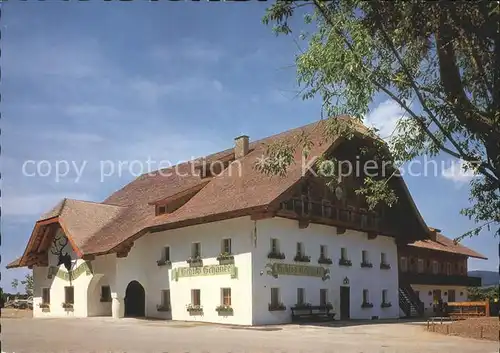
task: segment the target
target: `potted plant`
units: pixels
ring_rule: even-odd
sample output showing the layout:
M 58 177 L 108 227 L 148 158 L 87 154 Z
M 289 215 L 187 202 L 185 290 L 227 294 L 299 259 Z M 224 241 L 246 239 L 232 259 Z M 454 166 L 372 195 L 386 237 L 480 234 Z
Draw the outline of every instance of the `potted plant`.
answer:
M 321 256 L 318 260 L 318 263 L 321 264 L 331 265 L 333 262 L 330 258 L 322 257 Z
M 50 309 L 50 304 L 48 303 L 40 303 L 38 304 L 39 308 L 44 309 Z
M 364 308 L 373 308 L 373 304 L 368 302 L 363 302 L 365 303 L 362 303 L 361 307 Z
M 203 311 L 203 309 L 201 305 L 197 305 L 190 304 L 186 305 L 186 307 L 187 311 L 192 315 L 200 315 Z
M 302 255 L 303 254 L 298 254 L 294 257 L 294 261 L 299 262 L 306 262 L 306 263 L 310 262 L 310 256 Z
M 391 267 L 390 264 L 382 263 L 380 265 L 380 269 L 388 270 L 392 268 Z
M 73 309 L 73 303 L 69 303 L 63 302 L 62 304 L 62 308 L 63 308 L 68 311 Z
M 159 303 L 156 307 L 157 311 L 160 312 L 169 312 L 170 310 L 170 308 L 164 305 L 160 304 Z
M 388 303 L 383 302 L 382 304 L 381 302 L 381 308 L 387 308 L 392 307 L 392 305 L 389 301 Z
M 270 304 L 272 303 L 268 304 L 268 310 L 271 311 L 282 311 L 286 310 L 286 306 L 282 303 Z
M 217 257 L 217 262 L 218 260 L 220 264 L 230 264 L 234 263 L 234 257 L 231 253 L 225 252 L 221 252 Z
M 281 259 L 281 260 L 285 259 L 285 254 L 283 253 L 278 252 L 274 251 L 272 251 L 268 253 L 268 258 L 271 259 Z
M 351 260 L 341 258 L 339 261 L 339 265 L 342 266 L 352 266 L 352 264 Z
M 220 314 L 233 314 L 233 308 L 229 305 L 218 305 L 215 310 Z
M 187 263 L 191 265 L 200 265 L 202 264 L 202 260 L 200 255 L 194 255 L 196 256 L 192 256 L 187 259 Z
M 373 264 L 368 262 L 362 262 L 361 265 L 362 268 L 372 268 L 373 266 Z
M 161 260 L 157 260 L 157 266 L 169 266 L 171 265 L 171 261 L 170 260 L 162 259 Z

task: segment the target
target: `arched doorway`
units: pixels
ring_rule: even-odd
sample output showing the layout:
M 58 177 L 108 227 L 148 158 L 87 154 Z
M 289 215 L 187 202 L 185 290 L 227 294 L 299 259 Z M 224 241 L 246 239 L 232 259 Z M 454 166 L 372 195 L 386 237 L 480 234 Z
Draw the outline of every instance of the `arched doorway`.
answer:
M 125 307 L 125 311 L 124 313 L 125 317 L 145 317 L 145 291 L 143 287 L 139 282 L 134 280 L 129 283 L 127 287 L 124 300 Z

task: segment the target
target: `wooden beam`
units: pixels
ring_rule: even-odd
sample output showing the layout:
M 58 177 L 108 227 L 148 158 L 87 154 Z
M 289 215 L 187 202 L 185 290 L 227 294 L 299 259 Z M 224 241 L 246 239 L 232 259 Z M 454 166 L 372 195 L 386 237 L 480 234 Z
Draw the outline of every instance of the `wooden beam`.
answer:
M 306 218 L 299 218 L 298 222 L 299 228 L 300 229 L 304 229 L 308 227 L 310 223 L 310 220 Z
M 91 261 L 95 259 L 95 255 L 91 254 L 86 254 L 82 256 L 82 259 L 86 261 Z
M 340 235 L 345 234 L 346 230 L 346 228 L 340 227 L 335 228 L 337 229 L 337 234 Z
M 251 215 L 251 220 L 255 221 L 259 220 L 268 219 L 275 217 L 275 212 L 258 212 L 260 213 L 255 213 Z
M 127 257 L 130 251 L 134 244 L 132 241 L 131 243 L 127 243 L 123 244 L 117 249 L 116 254 L 117 258 L 122 258 Z
M 376 239 L 378 234 L 373 232 L 368 232 L 368 239 L 371 240 Z

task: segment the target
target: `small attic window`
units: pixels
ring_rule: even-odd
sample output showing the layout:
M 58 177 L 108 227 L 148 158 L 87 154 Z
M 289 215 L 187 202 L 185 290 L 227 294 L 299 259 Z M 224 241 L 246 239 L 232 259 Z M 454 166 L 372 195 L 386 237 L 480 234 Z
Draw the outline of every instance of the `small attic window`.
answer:
M 162 206 L 157 206 L 157 215 L 159 215 L 167 213 L 167 206 L 165 205 L 160 205 Z

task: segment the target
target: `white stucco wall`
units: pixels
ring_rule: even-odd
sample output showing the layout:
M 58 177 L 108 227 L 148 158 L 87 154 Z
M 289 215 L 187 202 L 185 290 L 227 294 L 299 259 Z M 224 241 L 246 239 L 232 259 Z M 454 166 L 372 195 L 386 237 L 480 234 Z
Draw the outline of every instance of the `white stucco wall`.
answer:
M 306 229 L 299 229 L 297 221 L 280 218 L 273 218 L 257 221 L 257 247 L 253 255 L 253 324 L 262 324 L 286 322 L 291 319 L 290 307 L 296 303 L 297 288 L 306 288 L 305 301 L 318 306 L 320 298 L 320 289 L 328 289 L 328 300 L 333 304 L 337 320 L 340 316 L 340 288 L 345 278 L 349 278 L 350 296 L 350 319 L 370 319 L 373 315 L 382 318 L 395 318 L 399 317 L 397 251 L 394 239 L 380 236 L 372 240 L 367 240 L 367 234 L 349 230 L 338 236 L 335 227 L 311 224 Z M 302 242 L 305 247 L 305 254 L 311 257 L 310 266 L 321 266 L 316 262 L 320 255 L 320 245 L 327 245 L 328 255 L 333 261 L 332 265 L 327 266 L 330 270 L 330 279 L 323 281 L 317 277 L 291 276 L 280 276 L 276 279 L 268 275 L 265 264 L 276 261 L 293 264 L 297 242 Z M 280 287 L 281 301 L 288 307 L 286 311 L 268 312 L 272 287 Z M 280 243 L 280 251 L 286 254 L 286 260 L 269 260 L 267 256 L 270 250 L 270 238 L 278 238 Z M 342 246 L 347 249 L 348 257 L 352 262 L 352 267 L 338 266 Z M 363 289 L 369 289 L 369 301 L 374 304 L 374 308 L 366 309 L 361 308 Z M 373 268 L 361 268 L 362 251 L 367 249 Z M 389 308 L 380 308 L 383 288 L 388 290 L 388 299 L 393 305 Z M 391 266 L 390 270 L 379 269 L 381 252 L 386 253 L 386 260 Z
M 434 290 L 441 290 L 441 297 L 444 302 L 448 302 L 448 296 L 443 293 L 448 293 L 450 289 L 455 291 L 455 302 L 460 302 L 467 301 L 467 287 L 463 286 L 454 286 L 432 285 L 418 285 L 412 284 L 411 286 L 414 291 L 418 291 L 420 300 L 424 303 L 424 315 L 429 315 L 433 314 L 433 294 L 432 294 Z M 430 291 L 431 295 L 428 295 Z
M 52 245 L 49 251 L 49 267 L 43 267 L 34 266 L 33 271 L 34 286 L 33 303 L 33 317 L 44 317 L 48 316 L 55 317 L 87 317 L 87 288 L 93 276 L 85 273 L 81 274 L 78 278 L 74 279 L 70 282 L 54 275 L 50 280 L 48 277 L 48 273 L 50 266 L 57 266 L 58 257 L 50 252 L 54 247 Z M 73 310 L 67 310 L 62 307 L 65 297 L 65 286 L 74 286 L 74 303 Z M 66 251 L 73 260 L 73 270 L 79 267 L 84 261 L 77 258 L 69 242 L 63 249 L 63 255 Z M 42 288 L 50 288 L 50 310 L 40 308 L 39 305 L 42 301 Z M 57 236 L 64 236 L 63 230 L 59 230 Z M 64 265 L 58 266 L 62 271 L 66 272 Z
M 128 256 L 122 259 L 117 259 L 116 293 L 123 298 L 128 284 L 131 280 L 136 280 L 144 286 L 146 294 L 146 317 L 171 318 L 175 320 L 190 320 L 237 324 L 251 324 L 252 307 L 251 302 L 251 241 L 252 223 L 248 217 L 199 225 L 184 228 L 149 234 L 136 241 Z M 186 277 L 180 278 L 176 281 L 172 280 L 171 275 L 172 268 L 184 267 L 188 266 L 186 261 L 191 254 L 191 243 L 200 241 L 203 261 L 203 266 L 219 264 L 216 258 L 221 251 L 221 242 L 223 238 L 231 238 L 235 265 L 238 270 L 238 277 L 234 279 L 229 275 Z M 221 302 L 221 288 L 231 288 L 232 306 L 234 310 L 234 316 L 219 316 L 215 309 Z M 191 302 L 191 289 L 201 289 L 201 303 L 203 307 L 203 316 L 191 316 L 187 311 L 185 306 Z M 170 289 L 172 312 L 158 312 L 156 308 L 161 302 L 161 292 L 165 289 Z M 170 246 L 171 266 L 158 266 L 156 261 L 160 259 L 164 246 Z

